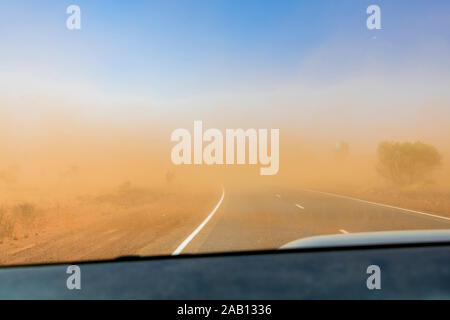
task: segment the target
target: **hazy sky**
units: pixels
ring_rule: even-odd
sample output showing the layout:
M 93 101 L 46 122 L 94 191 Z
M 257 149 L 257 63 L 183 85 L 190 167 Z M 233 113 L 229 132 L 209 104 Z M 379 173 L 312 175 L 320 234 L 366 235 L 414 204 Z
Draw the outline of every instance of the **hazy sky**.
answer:
M 230 117 L 234 123 L 258 112 L 264 115 L 268 126 L 275 127 L 285 120 L 295 123 L 302 117 L 305 128 L 319 118 L 327 120 L 320 125 L 325 126 L 344 113 L 357 126 L 365 126 L 359 120 L 393 119 L 399 123 L 414 116 L 416 120 L 422 117 L 423 106 L 433 100 L 434 117 L 441 121 L 443 115 L 448 115 L 448 89 L 450 74 L 450 1 L 344 1 L 254 0 L 114 1 L 29 1 L 17 0 L 0 2 L 0 96 L 4 108 L 11 108 L 9 116 L 22 118 L 26 112 L 29 124 L 50 105 L 77 110 L 89 120 L 110 116 L 123 123 L 154 120 L 160 116 L 169 117 L 178 113 L 190 113 L 192 119 L 217 115 L 224 119 Z M 82 12 L 82 31 L 66 30 L 66 8 L 72 4 L 80 5 Z M 366 27 L 366 7 L 375 3 L 381 7 L 382 29 L 370 31 Z

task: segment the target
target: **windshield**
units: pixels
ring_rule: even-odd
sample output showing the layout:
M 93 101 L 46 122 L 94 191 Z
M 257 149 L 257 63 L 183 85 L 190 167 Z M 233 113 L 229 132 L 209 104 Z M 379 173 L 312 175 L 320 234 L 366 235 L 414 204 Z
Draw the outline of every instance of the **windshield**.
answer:
M 446 1 L 258 1 L 254 0 L 180 1 L 46 1 L 2 0 L 0 9 L 0 266 L 108 259 L 132 255 L 146 256 L 276 249 L 296 240 L 316 236 L 385 231 L 449 229 L 450 223 L 450 3 Z

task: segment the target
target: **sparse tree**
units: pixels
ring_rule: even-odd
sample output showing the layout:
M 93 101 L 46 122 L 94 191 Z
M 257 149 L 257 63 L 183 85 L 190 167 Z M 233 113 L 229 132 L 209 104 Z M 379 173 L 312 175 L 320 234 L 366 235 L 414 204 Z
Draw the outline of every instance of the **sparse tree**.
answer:
M 378 159 L 377 170 L 380 175 L 392 182 L 398 185 L 411 185 L 417 183 L 423 183 L 430 179 L 431 174 L 441 163 L 442 156 L 435 147 L 421 142 L 406 142 L 402 143 L 398 142 L 390 142 L 384 141 L 379 144 L 377 150 Z
M 3 240 L 3 239 L 8 237 L 12 235 L 13 231 L 13 225 L 11 220 L 10 217 L 8 217 L 6 208 L 2 206 L 0 208 L 0 244 Z
M 343 160 L 347 158 L 349 154 L 349 145 L 347 142 L 343 141 L 336 143 L 334 150 L 334 154 L 335 158 L 339 160 Z

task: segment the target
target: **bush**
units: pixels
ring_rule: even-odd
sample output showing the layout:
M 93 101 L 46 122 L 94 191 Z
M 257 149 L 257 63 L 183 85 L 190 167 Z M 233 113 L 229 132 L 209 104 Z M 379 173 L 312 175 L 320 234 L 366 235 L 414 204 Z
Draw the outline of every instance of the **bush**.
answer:
M 428 181 L 433 170 L 440 166 L 442 157 L 438 151 L 434 146 L 429 145 L 419 142 L 412 143 L 408 142 L 403 143 L 395 142 L 390 142 L 384 141 L 379 144 L 377 150 L 378 159 L 377 170 L 380 175 L 392 182 L 398 185 L 410 185 L 418 183 L 423 183 Z
M 14 217 L 22 226 L 26 227 L 30 227 L 33 223 L 36 218 L 36 209 L 34 205 L 30 203 L 26 202 L 24 202 L 17 205 L 13 208 L 13 213 Z
M 347 158 L 349 154 L 349 144 L 343 140 L 335 145 L 334 151 L 334 155 L 337 160 L 343 160 Z
M 7 211 L 4 207 L 0 207 L 0 241 L 1 241 L 6 238 L 11 236 L 13 231 L 13 226 L 10 219 L 8 219 L 7 212 Z

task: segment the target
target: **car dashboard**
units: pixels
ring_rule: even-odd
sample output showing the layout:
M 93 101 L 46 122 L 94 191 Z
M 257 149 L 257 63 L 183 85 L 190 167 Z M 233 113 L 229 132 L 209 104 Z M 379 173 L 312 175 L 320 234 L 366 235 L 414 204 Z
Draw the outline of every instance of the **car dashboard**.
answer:
M 6 267 L 0 269 L 0 299 L 450 299 L 450 241 L 429 243 L 382 245 L 364 245 L 323 248 L 291 248 L 284 250 L 277 250 L 215 254 L 187 255 L 143 258 L 137 257 L 125 257 L 111 261 L 78 263 L 81 279 L 79 288 L 69 289 L 70 264 Z M 378 287 L 370 287 L 373 265 L 378 268 Z

